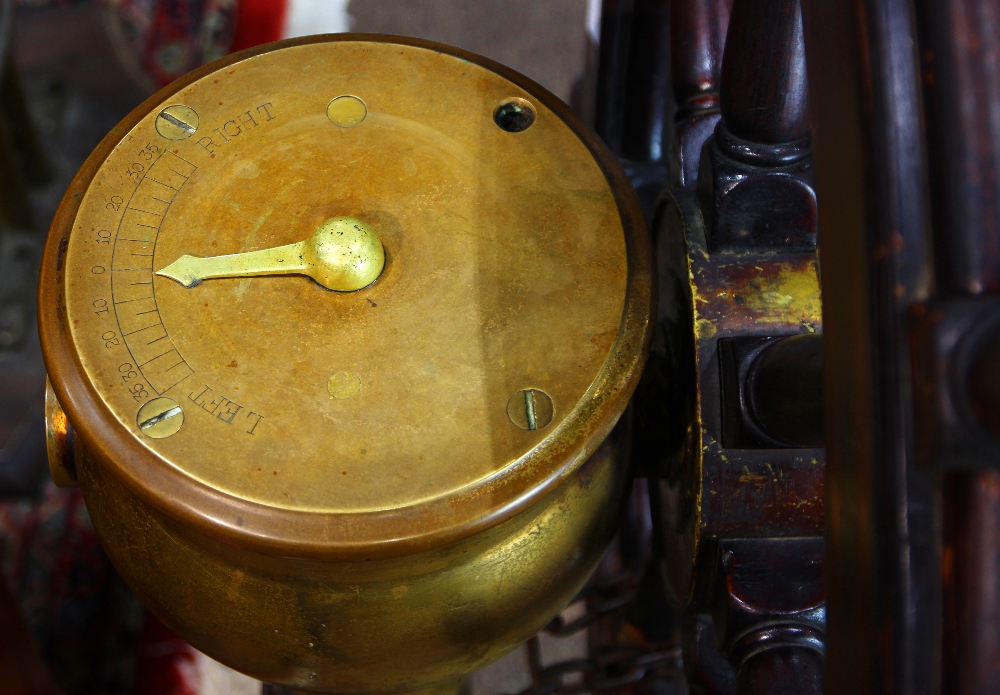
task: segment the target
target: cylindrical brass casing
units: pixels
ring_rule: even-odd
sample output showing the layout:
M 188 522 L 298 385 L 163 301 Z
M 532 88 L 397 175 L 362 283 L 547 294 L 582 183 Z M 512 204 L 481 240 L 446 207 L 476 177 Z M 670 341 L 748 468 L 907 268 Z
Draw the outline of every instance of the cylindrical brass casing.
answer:
M 93 521 L 117 569 L 148 606 L 196 648 L 255 678 L 323 692 L 392 692 L 416 690 L 455 679 L 495 660 L 542 628 L 572 598 L 595 567 L 616 528 L 628 478 L 622 424 L 591 458 L 556 490 L 517 516 L 487 531 L 446 547 L 398 557 L 324 562 L 268 555 L 218 542 L 154 510 L 131 494 L 77 443 L 81 486 Z
M 438 45 L 396 37 L 344 35 L 293 40 L 232 56 L 183 78 L 151 98 L 109 135 L 73 180 L 54 221 L 40 271 L 39 331 L 51 383 L 53 420 L 71 424 L 76 466 L 66 463 L 67 427 L 53 434 L 54 465 L 63 484 L 78 481 L 103 544 L 125 580 L 163 622 L 204 653 L 255 678 L 304 690 L 346 693 L 407 692 L 445 686 L 504 654 L 542 628 L 584 584 L 613 535 L 628 487 L 628 404 L 648 353 L 655 305 L 648 234 L 635 194 L 611 153 L 558 99 L 525 78 L 484 58 Z M 302 240 L 328 218 L 359 219 L 381 235 L 386 267 L 374 284 L 356 293 L 331 292 L 302 277 L 221 277 L 183 284 L 163 270 L 180 258 L 277 248 Z

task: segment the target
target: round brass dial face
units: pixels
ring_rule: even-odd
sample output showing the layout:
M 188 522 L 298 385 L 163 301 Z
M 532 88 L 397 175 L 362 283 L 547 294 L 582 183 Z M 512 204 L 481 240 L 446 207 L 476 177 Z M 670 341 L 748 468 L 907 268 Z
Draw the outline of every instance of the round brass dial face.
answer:
M 540 442 L 573 425 L 619 334 L 626 298 L 626 237 L 614 194 L 592 153 L 567 124 L 525 90 L 483 66 L 423 47 L 364 41 L 332 41 L 290 46 L 253 56 L 206 75 L 154 105 L 106 156 L 81 199 L 65 251 L 65 303 L 75 355 L 87 381 L 120 426 L 122 437 L 133 437 L 167 464 L 217 490 L 264 505 L 307 511 L 350 512 L 397 509 L 464 490 L 523 460 Z M 269 249 L 305 240 L 327 219 L 353 217 L 374 229 L 385 249 L 385 267 L 374 284 L 355 292 L 331 292 L 304 275 L 216 277 L 188 287 L 156 273 L 185 255 L 207 257 Z M 530 108 L 534 119 L 525 129 L 509 133 L 494 119 L 499 107 L 513 100 Z M 525 398 L 524 417 L 510 401 Z

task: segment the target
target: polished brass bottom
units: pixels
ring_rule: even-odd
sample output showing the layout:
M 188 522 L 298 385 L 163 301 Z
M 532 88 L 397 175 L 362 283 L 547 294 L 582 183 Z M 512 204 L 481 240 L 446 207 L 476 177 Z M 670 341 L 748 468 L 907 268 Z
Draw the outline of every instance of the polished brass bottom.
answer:
M 130 586 L 164 623 L 201 651 L 254 678 L 312 692 L 349 693 L 458 693 L 462 677 L 506 654 L 546 625 L 578 592 L 601 557 L 616 528 L 629 477 L 620 426 L 590 458 L 556 490 L 525 511 L 486 532 L 445 547 L 400 557 L 326 561 L 269 556 L 223 543 L 197 533 L 141 502 L 89 455 L 85 443 L 78 447 L 80 482 L 95 525 L 114 564 Z

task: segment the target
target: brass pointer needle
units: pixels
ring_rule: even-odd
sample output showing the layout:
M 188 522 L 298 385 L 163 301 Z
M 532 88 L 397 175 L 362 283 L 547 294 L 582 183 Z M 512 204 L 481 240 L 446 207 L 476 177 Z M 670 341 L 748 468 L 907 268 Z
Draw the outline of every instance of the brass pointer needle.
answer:
M 304 241 L 269 249 L 207 258 L 185 255 L 155 273 L 170 278 L 189 288 L 199 284 L 203 280 L 213 278 L 295 274 L 307 275 L 327 289 L 342 291 L 355 291 L 370 285 L 382 272 L 385 260 L 384 249 L 380 239 L 368 225 L 354 217 L 337 217 L 325 221 Z

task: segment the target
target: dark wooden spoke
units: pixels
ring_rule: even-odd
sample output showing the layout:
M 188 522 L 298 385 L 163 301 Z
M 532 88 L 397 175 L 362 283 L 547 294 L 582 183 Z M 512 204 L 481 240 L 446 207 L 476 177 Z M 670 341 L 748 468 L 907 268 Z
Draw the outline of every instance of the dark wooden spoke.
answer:
M 809 250 L 816 248 L 816 201 L 812 183 L 812 168 L 801 13 L 798 0 L 735 0 L 724 52 L 720 86 L 721 119 L 704 151 L 698 185 L 701 208 L 706 220 L 711 250 L 739 249 L 749 247 Z
M 678 105 L 675 124 L 678 165 L 676 174 L 677 182 L 683 187 L 693 186 L 696 182 L 702 147 L 715 128 L 720 116 L 719 103 L 719 81 L 724 47 L 732 0 L 675 0 L 671 7 L 671 55 L 674 96 Z

